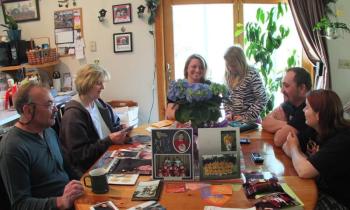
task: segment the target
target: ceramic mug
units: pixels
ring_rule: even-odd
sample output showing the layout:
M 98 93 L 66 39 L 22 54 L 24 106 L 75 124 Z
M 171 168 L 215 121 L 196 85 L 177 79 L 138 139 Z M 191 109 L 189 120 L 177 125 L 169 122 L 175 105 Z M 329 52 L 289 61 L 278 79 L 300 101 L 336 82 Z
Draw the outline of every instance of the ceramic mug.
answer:
M 93 193 L 100 194 L 105 193 L 109 191 L 109 186 L 107 180 L 107 173 L 105 169 L 103 168 L 96 168 L 98 169 L 91 170 L 89 173 L 89 175 L 84 177 L 84 185 L 87 187 L 91 188 Z M 86 179 L 89 178 L 90 180 L 91 185 L 87 185 L 86 183 Z

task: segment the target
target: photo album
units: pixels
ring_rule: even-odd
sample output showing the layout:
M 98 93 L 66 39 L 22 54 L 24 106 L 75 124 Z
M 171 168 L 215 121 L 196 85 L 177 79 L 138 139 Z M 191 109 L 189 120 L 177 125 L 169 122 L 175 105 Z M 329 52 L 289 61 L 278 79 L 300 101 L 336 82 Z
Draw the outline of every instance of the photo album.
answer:
M 240 145 L 239 140 L 240 134 L 238 128 L 198 128 L 198 146 L 200 175 L 200 179 L 203 180 L 231 179 L 240 178 Z
M 185 129 L 152 129 L 152 155 L 153 179 L 176 180 L 188 180 L 193 179 L 193 133 L 191 128 L 187 128 Z

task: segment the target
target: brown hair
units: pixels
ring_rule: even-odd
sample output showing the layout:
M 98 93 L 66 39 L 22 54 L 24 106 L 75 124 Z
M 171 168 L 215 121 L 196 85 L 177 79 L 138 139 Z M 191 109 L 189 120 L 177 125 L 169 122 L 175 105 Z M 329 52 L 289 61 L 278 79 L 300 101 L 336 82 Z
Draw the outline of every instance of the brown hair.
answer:
M 201 55 L 197 54 L 193 54 L 191 55 L 190 55 L 187 59 L 185 63 L 184 70 L 184 76 L 187 80 L 188 76 L 188 67 L 190 63 L 193 59 L 196 59 L 200 61 L 201 67 L 204 71 L 204 75 L 202 79 L 201 77 L 201 82 L 204 82 L 205 80 L 205 78 L 207 70 L 207 64 L 205 60 Z
M 309 73 L 304 68 L 300 67 L 293 67 L 288 69 L 287 68 L 286 72 L 293 71 L 295 73 L 294 80 L 298 87 L 304 84 L 306 88 L 308 91 L 310 90 L 312 85 L 311 82 L 311 77 Z
M 32 81 L 29 81 L 21 85 L 14 96 L 14 106 L 19 115 L 23 113 L 23 107 L 24 105 L 32 103 L 32 96 L 30 95 L 30 91 L 34 88 L 47 88 L 40 84 Z
M 322 140 L 326 139 L 334 134 L 339 131 L 345 128 L 350 128 L 350 122 L 344 118 L 344 112 L 342 104 L 340 99 L 338 95 L 332 90 L 328 90 L 320 89 L 321 90 L 316 90 L 309 92 L 307 96 L 307 100 L 312 108 L 319 116 L 319 135 Z
M 98 65 L 94 64 L 89 64 L 84 67 L 78 71 L 77 76 L 75 80 L 76 89 L 80 96 L 81 95 L 87 94 L 90 89 L 97 83 L 101 81 L 106 81 L 110 79 L 110 76 L 108 72 L 103 68 Z

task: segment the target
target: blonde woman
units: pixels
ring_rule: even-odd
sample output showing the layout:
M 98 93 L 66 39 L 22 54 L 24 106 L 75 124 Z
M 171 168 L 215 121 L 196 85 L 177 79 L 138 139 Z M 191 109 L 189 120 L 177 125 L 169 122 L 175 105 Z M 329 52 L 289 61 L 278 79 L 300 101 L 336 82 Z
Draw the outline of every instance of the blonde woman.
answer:
M 75 81 L 75 83 L 78 95 L 65 105 L 65 112 L 62 119 L 62 125 L 60 131 L 60 137 L 65 151 L 69 157 L 70 161 L 80 175 L 86 171 L 108 148 L 111 144 L 123 144 L 126 139 L 127 132 L 121 131 L 122 127 L 119 123 L 119 118 L 113 114 L 112 108 L 99 97 L 104 88 L 104 84 L 110 77 L 109 73 L 106 70 L 99 66 L 94 64 L 87 65 L 78 72 Z
M 231 46 L 225 53 L 224 57 L 226 64 L 225 78 L 229 91 L 229 99 L 224 103 L 224 107 L 227 120 L 232 121 L 261 121 L 259 116 L 265 107 L 267 103 L 267 98 L 265 89 L 263 85 L 262 80 L 258 72 L 252 67 L 247 64 L 246 58 L 244 52 L 242 48 L 237 46 Z

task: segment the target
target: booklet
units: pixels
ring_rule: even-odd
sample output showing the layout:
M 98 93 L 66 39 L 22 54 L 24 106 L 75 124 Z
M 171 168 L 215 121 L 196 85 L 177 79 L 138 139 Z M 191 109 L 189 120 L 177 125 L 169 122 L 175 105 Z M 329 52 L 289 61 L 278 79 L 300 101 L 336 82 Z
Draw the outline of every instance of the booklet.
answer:
M 159 180 L 156 180 L 152 181 L 145 181 L 139 182 L 133 194 L 132 198 L 133 202 L 135 200 L 159 200 L 160 195 L 162 186 L 162 182 Z

